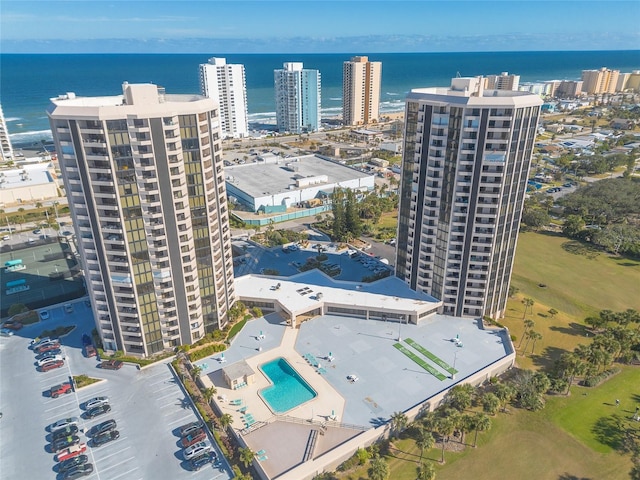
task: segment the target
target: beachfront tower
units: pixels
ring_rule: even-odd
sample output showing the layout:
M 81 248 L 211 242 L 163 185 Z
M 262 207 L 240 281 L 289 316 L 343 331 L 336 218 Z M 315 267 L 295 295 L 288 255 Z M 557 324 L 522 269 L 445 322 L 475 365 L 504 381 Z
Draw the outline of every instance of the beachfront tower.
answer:
M 196 341 L 207 332 L 226 326 L 228 311 L 235 299 L 232 258 L 221 144 L 219 109 L 214 100 L 197 95 L 170 95 L 155 84 L 123 84 L 122 96 L 77 97 L 72 92 L 52 99 L 48 114 L 71 211 L 96 325 L 106 350 L 121 350 L 130 355 L 146 356 Z
M 484 90 L 482 78 L 453 78 L 450 88 L 429 88 L 412 90 L 406 98 L 404 152 L 403 156 L 397 245 L 396 274 L 416 290 L 423 291 L 443 301 L 443 313 L 458 316 L 483 316 L 500 317 L 504 315 L 535 136 L 542 101 L 538 95 L 508 90 Z
M 318 131 L 321 125 L 321 76 L 319 70 L 304 69 L 302 62 L 285 62 L 282 69 L 274 69 L 274 81 L 277 127 L 279 132 L 302 133 Z
M 349 61 L 345 61 L 343 65 L 343 125 L 365 125 L 379 121 L 379 105 L 381 82 L 381 74 L 382 66 L 381 62 L 370 62 L 366 56 L 355 56 Z
M 0 161 L 5 162 L 13 161 L 13 151 L 4 115 L 2 109 L 1 104 L 0 106 Z
M 596 94 L 615 93 L 620 73 L 620 70 L 612 70 L 605 67 L 598 70 L 582 70 L 582 82 L 583 80 L 582 90 L 588 94 Z
M 220 105 L 220 118 L 222 134 L 224 138 L 242 138 L 248 136 L 248 119 L 246 93 L 245 69 L 243 64 L 227 64 L 225 58 L 210 58 L 208 63 L 199 65 L 200 86 L 202 95 L 212 98 Z

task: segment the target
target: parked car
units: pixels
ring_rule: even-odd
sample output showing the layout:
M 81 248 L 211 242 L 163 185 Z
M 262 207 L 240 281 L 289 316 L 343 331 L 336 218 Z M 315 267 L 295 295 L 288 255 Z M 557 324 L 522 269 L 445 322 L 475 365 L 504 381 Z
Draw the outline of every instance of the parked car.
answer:
M 88 344 L 90 345 L 85 345 L 85 354 L 87 358 L 95 357 L 98 354 L 93 346 L 94 345 Z
M 60 349 L 61 346 L 60 343 L 54 342 L 56 343 L 46 343 L 38 347 L 35 351 L 37 354 L 41 354 L 46 352 L 52 350 Z
M 82 343 L 84 346 L 93 344 L 90 336 L 86 334 L 83 334 L 82 337 Z
M 64 309 L 66 313 L 72 313 L 73 311 L 73 304 L 69 303 L 68 303 L 64 305 Z
M 66 382 L 67 383 L 60 384 L 50 388 L 50 395 L 52 398 L 56 398 L 61 395 L 70 393 L 73 391 L 73 387 L 70 383 Z
M 100 406 L 109 402 L 108 397 L 104 396 L 99 396 L 90 399 L 84 403 L 84 408 L 85 410 L 89 410 L 95 407 Z
M 36 360 L 39 361 L 48 358 L 53 358 L 57 356 L 60 356 L 64 361 L 64 357 L 62 355 L 62 350 L 60 349 L 55 349 L 53 350 L 49 350 L 41 354 L 36 355 Z
M 207 441 L 202 441 L 183 449 L 183 455 L 185 460 L 189 460 L 212 450 L 212 445 Z
M 51 341 L 52 340 L 48 337 L 44 337 L 40 338 L 36 338 L 30 342 L 30 347 L 34 349 L 45 343 L 47 343 Z
M 214 451 L 210 451 L 206 453 L 194 458 L 190 460 L 189 465 L 190 470 L 197 471 L 205 465 L 209 463 L 214 463 L 218 457 Z
M 96 436 L 108 432 L 117 428 L 117 424 L 115 420 L 109 419 L 98 424 L 91 428 L 90 432 L 90 436 Z
M 119 432 L 116 430 L 111 430 L 95 436 L 92 439 L 92 446 L 95 447 L 101 446 L 119 438 Z
M 0 335 L 2 336 L 9 337 L 14 335 L 14 331 L 10 329 L 6 328 L 2 328 L 1 330 L 0 328 Z
M 49 361 L 40 366 L 39 369 L 42 372 L 47 372 L 54 369 L 60 368 L 64 366 L 64 361 L 62 360 L 55 360 L 53 361 Z
M 179 429 L 179 433 L 181 437 L 183 437 L 192 433 L 203 427 L 203 426 L 202 422 L 198 421 L 194 422 L 192 422 L 182 426 Z
M 45 354 L 43 354 L 41 358 L 36 361 L 36 366 L 41 367 L 46 364 L 50 362 L 58 361 L 62 361 L 63 359 L 61 355 L 57 354 L 48 354 L 51 352 L 45 352 Z
M 59 420 L 51 425 L 49 425 L 48 429 L 53 432 L 53 431 L 61 429 L 69 426 L 76 425 L 77 425 L 79 421 L 78 417 L 70 417 Z
M 124 364 L 125 363 L 119 360 L 107 360 L 109 361 L 104 361 L 99 364 L 99 367 L 103 369 L 110 370 L 119 370 Z
M 76 435 L 72 435 L 63 437 L 57 439 L 51 443 L 52 452 L 57 453 L 70 447 L 76 445 L 80 443 L 80 437 Z
M 50 318 L 50 314 L 49 311 L 45 310 L 43 310 L 39 312 L 39 316 L 41 320 L 47 320 Z
M 203 429 L 199 429 L 194 432 L 186 436 L 182 437 L 180 444 L 182 448 L 186 448 L 199 442 L 204 441 L 207 437 L 205 432 Z
M 86 464 L 88 461 L 88 455 L 79 455 L 79 456 L 71 458 L 62 462 L 58 464 L 58 473 L 64 473 L 70 470 L 75 467 Z
M 3 323 L 3 328 L 5 328 L 13 330 L 19 330 L 24 327 L 23 326 L 20 322 L 13 320 L 8 320 Z
M 73 480 L 84 477 L 90 475 L 93 471 L 93 464 L 87 463 L 82 465 L 74 467 L 74 468 L 66 472 L 63 477 L 63 480 Z
M 85 418 L 91 419 L 103 414 L 107 413 L 111 411 L 111 406 L 108 404 L 103 404 L 98 406 L 97 406 L 87 410 L 84 414 Z
M 58 439 L 72 435 L 76 435 L 79 431 L 77 425 L 69 425 L 63 428 L 55 430 L 51 433 L 51 440 L 54 441 L 58 440 Z
M 77 445 L 72 446 L 62 451 L 57 454 L 57 461 L 62 462 L 67 460 L 78 456 L 84 453 L 87 449 L 86 444 L 82 443 Z

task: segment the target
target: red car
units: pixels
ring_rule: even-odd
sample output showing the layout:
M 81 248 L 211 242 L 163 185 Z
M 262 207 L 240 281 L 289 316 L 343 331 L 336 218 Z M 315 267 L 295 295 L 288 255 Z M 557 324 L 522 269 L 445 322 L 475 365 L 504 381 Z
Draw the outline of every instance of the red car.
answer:
M 46 372 L 55 369 L 60 368 L 64 366 L 64 361 L 62 360 L 56 360 L 44 364 L 39 367 L 40 371 L 42 372 Z
M 51 387 L 50 392 L 51 399 L 52 398 L 56 398 L 62 394 L 67 394 L 72 392 L 73 390 L 72 385 L 69 383 L 62 383 L 64 384 L 57 385 L 53 387 Z
M 92 345 L 86 345 L 85 348 L 85 353 L 86 357 L 91 358 L 89 357 L 94 357 L 98 354 L 97 353 L 95 349 Z
M 60 343 L 55 342 L 57 343 L 48 343 L 43 345 L 39 347 L 35 350 L 35 353 L 40 354 L 44 353 L 48 351 L 53 350 L 60 349 Z
M 73 458 L 82 454 L 87 450 L 86 444 L 82 443 L 81 444 L 72 446 L 58 453 L 57 457 L 57 461 L 60 462 L 64 461 L 68 459 Z
M 181 447 L 186 448 L 197 443 L 206 439 L 206 434 L 203 429 L 200 429 L 186 436 L 181 439 Z

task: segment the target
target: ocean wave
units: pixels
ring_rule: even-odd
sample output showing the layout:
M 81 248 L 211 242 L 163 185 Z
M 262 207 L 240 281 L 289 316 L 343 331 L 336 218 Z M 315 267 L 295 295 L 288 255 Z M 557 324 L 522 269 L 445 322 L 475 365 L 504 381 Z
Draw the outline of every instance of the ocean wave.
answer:
M 8 123 L 9 122 L 17 122 L 23 119 L 20 117 L 5 117 L 5 121 Z
M 10 141 L 14 144 L 39 143 L 41 140 L 50 141 L 53 139 L 52 134 L 50 128 L 45 130 L 29 131 L 17 133 L 9 134 Z
M 401 95 L 399 93 L 391 92 L 385 92 L 386 95 L 393 96 L 397 96 Z

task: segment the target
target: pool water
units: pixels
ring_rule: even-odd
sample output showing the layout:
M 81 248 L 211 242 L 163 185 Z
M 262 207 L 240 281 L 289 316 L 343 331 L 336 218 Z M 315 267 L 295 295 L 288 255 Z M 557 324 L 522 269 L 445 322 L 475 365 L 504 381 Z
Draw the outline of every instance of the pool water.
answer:
M 279 414 L 286 412 L 316 397 L 317 394 L 284 358 L 278 358 L 259 367 L 274 385 L 263 389 L 259 393 L 274 413 Z

